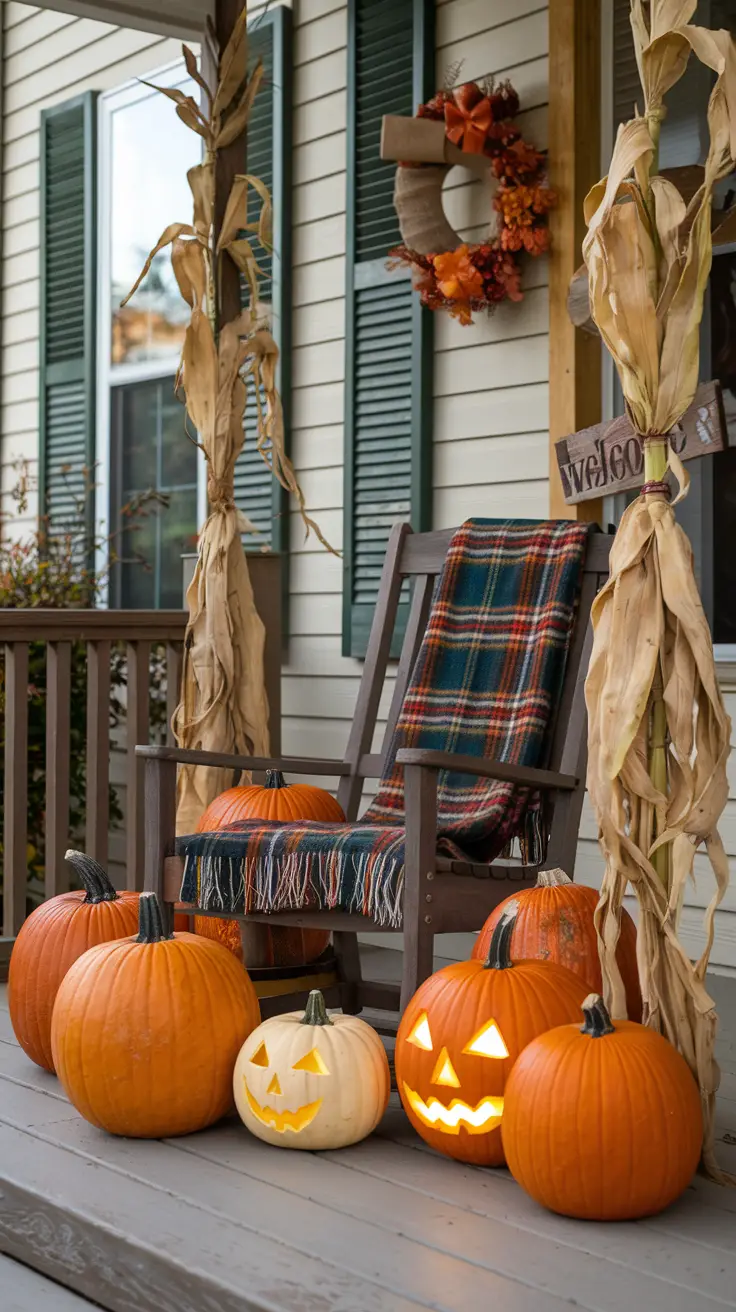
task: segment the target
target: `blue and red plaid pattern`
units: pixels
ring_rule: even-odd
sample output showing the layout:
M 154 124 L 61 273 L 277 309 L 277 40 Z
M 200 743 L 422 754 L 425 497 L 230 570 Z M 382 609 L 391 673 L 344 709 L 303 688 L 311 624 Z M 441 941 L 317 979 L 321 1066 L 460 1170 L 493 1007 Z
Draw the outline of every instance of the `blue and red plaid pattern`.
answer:
M 334 908 L 366 914 L 382 924 L 400 927 L 404 864 L 404 780 L 395 756 L 400 747 L 422 747 L 528 766 L 542 766 L 546 763 L 554 709 L 561 691 L 588 531 L 585 525 L 563 521 L 542 522 L 470 520 L 458 530 L 451 541 L 425 633 L 375 799 L 360 821 L 346 824 L 241 822 L 219 832 L 181 838 L 176 847 L 186 858 L 181 898 L 207 909 L 239 912 Z M 519 837 L 533 863 L 544 859 L 540 799 L 524 788 L 446 771 L 438 780 L 438 850 L 445 854 L 488 863 Z

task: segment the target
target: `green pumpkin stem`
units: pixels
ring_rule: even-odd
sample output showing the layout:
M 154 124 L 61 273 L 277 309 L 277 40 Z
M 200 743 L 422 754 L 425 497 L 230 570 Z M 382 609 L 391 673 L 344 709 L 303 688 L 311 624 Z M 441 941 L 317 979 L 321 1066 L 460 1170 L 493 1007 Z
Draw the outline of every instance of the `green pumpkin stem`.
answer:
M 593 993 L 586 997 L 582 1004 L 582 1008 L 585 1018 L 585 1023 L 581 1028 L 581 1032 L 593 1038 L 601 1038 L 616 1031 L 605 1003 L 600 995 Z
M 287 786 L 283 773 L 279 770 L 267 770 L 264 787 L 271 789 L 281 789 Z
M 518 901 L 514 900 L 508 903 L 493 931 L 484 968 L 497 970 L 512 968 L 512 964 L 510 952 L 512 936 L 519 907 Z
M 163 908 L 156 894 L 152 892 L 141 894 L 139 901 L 139 932 L 137 940 L 140 943 L 152 944 L 175 938 L 174 934 L 167 929 L 166 918 Z
M 118 894 L 109 879 L 107 874 L 98 862 L 84 853 L 70 849 L 65 854 L 65 859 L 74 870 L 81 882 L 85 891 L 85 897 L 84 902 L 88 904 L 96 904 L 118 900 Z
M 304 1014 L 301 1023 L 307 1025 L 318 1026 L 333 1025 L 328 1015 L 323 995 L 321 991 L 317 989 L 310 991 Z

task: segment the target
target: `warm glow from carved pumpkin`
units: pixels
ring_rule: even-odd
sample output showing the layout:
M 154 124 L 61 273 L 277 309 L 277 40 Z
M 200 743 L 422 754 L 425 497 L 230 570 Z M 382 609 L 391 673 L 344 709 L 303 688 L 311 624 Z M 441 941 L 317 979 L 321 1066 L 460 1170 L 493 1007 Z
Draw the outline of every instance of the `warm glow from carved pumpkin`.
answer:
M 237 1108 L 247 1128 L 260 1138 L 272 1144 L 313 1150 L 345 1146 L 358 1141 L 373 1130 L 385 1111 L 390 1089 L 390 1075 L 385 1051 L 377 1033 L 360 1018 L 344 1015 L 328 1017 L 321 993 L 312 992 L 305 1012 L 273 1017 L 257 1029 L 242 1048 L 235 1066 L 233 1087 Z
M 407 1007 L 398 1030 L 396 1045 L 397 1086 L 407 1115 L 419 1134 L 434 1148 L 460 1160 L 485 1165 L 501 1165 L 504 1160 L 500 1129 L 504 1113 L 506 1080 L 520 1051 L 543 1031 L 577 1017 L 586 987 L 573 973 L 549 962 L 531 961 L 511 965 L 510 946 L 517 907 L 512 902 L 493 934 L 487 961 L 454 962 L 425 981 Z

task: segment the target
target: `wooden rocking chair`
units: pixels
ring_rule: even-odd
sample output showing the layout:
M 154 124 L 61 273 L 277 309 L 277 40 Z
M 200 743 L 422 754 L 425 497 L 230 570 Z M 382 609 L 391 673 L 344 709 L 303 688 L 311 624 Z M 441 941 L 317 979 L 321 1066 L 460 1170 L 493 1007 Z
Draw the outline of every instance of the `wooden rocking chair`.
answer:
M 401 1010 L 432 969 L 435 934 L 477 931 L 497 904 L 517 888 L 534 884 L 539 867 L 498 860 L 489 866 L 437 857 L 437 776 L 442 769 L 531 787 L 547 794 L 552 816 L 546 864 L 573 874 L 580 817 L 584 795 L 587 752 L 584 683 L 592 641 L 589 610 L 596 593 L 608 575 L 611 537 L 596 534 L 589 538 L 577 617 L 568 657 L 563 688 L 553 725 L 549 769 L 533 769 L 482 758 L 421 749 L 401 749 L 396 759 L 405 766 L 406 845 L 403 908 L 404 956 L 402 986 L 362 980 L 356 933 L 385 929 L 366 916 L 328 910 L 229 915 L 241 921 L 332 931 L 339 979 L 326 993 L 327 1004 L 354 1013 L 366 1007 Z M 379 779 L 426 626 L 436 577 L 441 572 L 453 530 L 416 534 L 404 523 L 391 532 L 350 736 L 342 762 L 283 757 L 264 759 L 146 745 L 135 749 L 145 760 L 145 889 L 156 892 L 172 913 L 181 887 L 183 860 L 174 855 L 177 763 L 231 767 L 233 771 L 279 769 L 295 774 L 340 776 L 338 798 L 349 821 L 356 819 L 365 779 Z M 406 577 L 414 579 L 414 590 L 381 752 L 370 754 L 402 584 Z M 303 991 L 264 999 L 264 1015 L 298 1008 L 307 997 Z

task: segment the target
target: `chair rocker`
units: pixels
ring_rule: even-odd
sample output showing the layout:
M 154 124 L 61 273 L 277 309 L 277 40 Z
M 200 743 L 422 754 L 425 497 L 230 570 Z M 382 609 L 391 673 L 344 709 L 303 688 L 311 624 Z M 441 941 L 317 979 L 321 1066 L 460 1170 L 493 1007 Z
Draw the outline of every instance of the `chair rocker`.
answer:
M 441 770 L 529 787 L 545 797 L 548 841 L 544 866 L 560 866 L 572 877 L 584 794 L 587 753 L 584 681 L 592 644 L 591 603 L 608 575 L 611 536 L 590 534 L 583 568 L 576 617 L 570 639 L 562 691 L 549 731 L 548 769 L 530 768 L 479 757 L 415 748 L 401 748 L 395 758 L 405 769 L 405 855 L 402 921 L 404 944 L 402 986 L 362 979 L 357 934 L 387 929 L 368 916 L 333 910 L 297 910 L 243 914 L 211 913 L 241 921 L 332 931 L 339 981 L 325 993 L 327 1004 L 353 1014 L 365 1007 L 402 1011 L 418 986 L 432 971 L 435 934 L 477 931 L 498 903 L 517 889 L 534 885 L 540 866 L 499 859 L 489 865 L 437 855 L 437 788 Z M 427 625 L 435 582 L 441 572 L 454 530 L 414 534 L 407 524 L 397 524 L 391 532 L 353 722 L 343 761 L 329 761 L 290 757 L 254 758 L 166 747 L 140 746 L 135 750 L 145 761 L 145 889 L 156 892 L 171 914 L 180 896 L 184 860 L 175 854 L 176 775 L 178 763 L 230 767 L 233 771 L 279 769 L 294 775 L 339 776 L 338 799 L 349 822 L 356 820 L 366 779 L 379 779 Z M 413 594 L 381 751 L 372 755 L 371 750 L 403 580 L 414 580 Z M 303 991 L 262 999 L 264 1015 L 298 1008 L 307 997 Z

